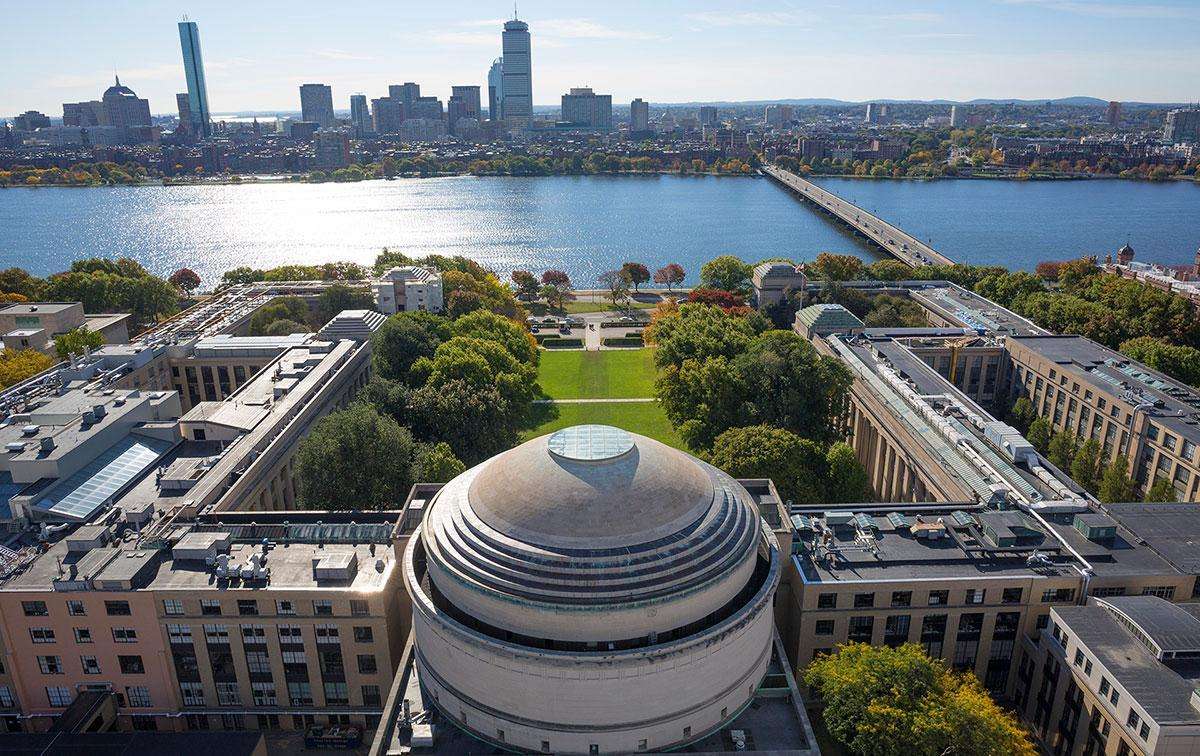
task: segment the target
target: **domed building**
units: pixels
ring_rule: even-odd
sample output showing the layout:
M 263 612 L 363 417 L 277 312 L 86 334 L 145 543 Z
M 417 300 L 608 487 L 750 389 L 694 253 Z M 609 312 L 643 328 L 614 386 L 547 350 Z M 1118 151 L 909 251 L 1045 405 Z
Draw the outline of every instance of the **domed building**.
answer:
M 781 556 L 749 493 L 733 478 L 698 459 L 652 440 L 610 426 L 576 426 L 527 442 L 464 472 L 437 492 L 405 553 L 405 577 L 412 600 L 416 668 L 427 697 L 443 715 L 471 734 L 502 748 L 519 751 L 592 754 L 677 748 L 700 739 L 728 723 L 751 701 L 772 657 L 773 597 L 780 580 Z
M 151 118 L 148 100 L 138 97 L 134 91 L 120 83 L 119 77 L 115 77 L 115 83 L 103 93 L 101 102 L 105 121 L 104 125 L 119 128 L 129 128 L 139 126 L 151 126 Z

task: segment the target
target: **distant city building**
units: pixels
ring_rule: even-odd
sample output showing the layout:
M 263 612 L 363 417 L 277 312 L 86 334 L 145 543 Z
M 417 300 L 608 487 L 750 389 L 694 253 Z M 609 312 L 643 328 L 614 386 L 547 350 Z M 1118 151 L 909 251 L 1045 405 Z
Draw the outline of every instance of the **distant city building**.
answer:
M 13 124 L 16 129 L 22 131 L 33 131 L 39 128 L 45 128 L 51 126 L 51 121 L 49 117 L 37 111 L 31 110 L 14 117 Z
M 952 104 L 950 112 L 950 126 L 953 128 L 961 128 L 965 123 L 966 119 L 964 109 Z
M 104 120 L 103 103 L 98 100 L 63 104 L 63 125 L 84 127 L 101 126 Z
M 561 95 L 561 120 L 576 127 L 599 129 L 612 129 L 612 108 L 611 95 L 596 95 L 591 88 L 584 87 L 580 88 L 572 88 L 568 94 Z
M 372 117 L 375 132 L 381 134 L 398 133 L 405 117 L 405 109 L 402 101 L 392 97 L 376 98 L 371 101 Z
M 764 113 L 764 123 L 770 127 L 781 127 L 790 122 L 794 116 L 794 108 L 786 105 L 773 104 L 765 106 Z
M 439 119 L 419 118 L 406 118 L 400 127 L 399 134 L 404 141 L 415 142 L 427 142 L 436 141 L 446 136 L 447 132 L 445 121 L 439 117 Z
M 102 98 L 102 104 L 105 121 L 103 125 L 119 128 L 127 128 L 152 125 L 148 100 L 142 98 L 138 98 L 132 90 L 122 85 L 117 77 L 114 85 L 106 90 Z
M 630 107 L 630 133 L 644 132 L 649 130 L 649 108 L 648 103 L 640 98 L 632 101 Z
M 309 141 L 313 139 L 320 125 L 313 121 L 290 121 L 288 124 L 288 134 L 291 139 L 298 141 Z
M 477 85 L 457 85 L 452 87 L 452 98 L 458 98 L 463 104 L 465 109 L 463 117 L 479 120 L 481 117 L 481 88 Z
M 347 167 L 350 163 L 350 156 L 349 139 L 344 132 L 337 130 L 321 130 L 316 133 L 315 156 L 315 163 L 318 168 L 327 170 Z
M 706 126 L 715 126 L 718 122 L 718 109 L 714 106 L 700 106 L 699 111 L 699 120 L 701 127 Z
M 1116 128 L 1120 126 L 1123 112 L 1123 107 L 1121 102 L 1117 101 L 1109 101 L 1106 111 L 1106 121 L 1111 127 Z
M 371 118 L 368 108 L 366 95 L 356 94 L 350 97 L 351 125 L 353 130 L 354 136 L 360 138 L 371 131 Z
M 188 134 L 192 132 L 193 126 L 190 107 L 189 95 L 186 93 L 176 93 L 176 102 L 179 122 L 175 132 L 178 134 Z
M 890 114 L 890 105 L 883 103 L 868 103 L 866 107 L 865 122 L 870 123 L 879 123 L 888 118 Z
M 437 97 L 431 96 L 418 97 L 412 104 L 411 107 L 406 106 L 405 119 L 415 118 L 433 120 L 441 120 L 443 117 L 443 104 Z
M 489 118 L 493 121 L 501 121 L 503 117 L 503 58 L 501 57 L 493 61 L 487 76 L 488 86 Z
M 198 28 L 196 22 L 184 21 L 178 24 L 188 93 L 188 112 L 191 118 L 190 131 L 198 136 L 205 137 L 212 135 L 212 126 Z
M 403 117 L 414 117 L 412 113 L 414 105 L 420 97 L 420 85 L 412 82 L 407 82 L 400 85 L 390 85 L 388 88 L 388 96 L 394 100 L 402 104 L 405 108 Z
M 320 127 L 327 128 L 335 125 L 335 120 L 331 88 L 328 84 L 302 84 L 300 89 L 302 120 L 317 123 Z
M 1163 139 L 1169 142 L 1187 142 L 1200 141 L 1200 108 L 1173 109 L 1167 113 L 1164 126 Z
M 532 121 L 532 84 L 531 61 L 531 41 L 528 24 L 515 18 L 504 23 L 504 30 L 502 34 L 502 51 L 503 109 L 504 119 L 510 126 L 518 128 L 528 127 Z
M 377 310 L 387 316 L 399 312 L 420 310 L 438 312 L 443 309 L 443 292 L 441 275 L 436 269 L 418 266 L 393 267 L 371 283 Z

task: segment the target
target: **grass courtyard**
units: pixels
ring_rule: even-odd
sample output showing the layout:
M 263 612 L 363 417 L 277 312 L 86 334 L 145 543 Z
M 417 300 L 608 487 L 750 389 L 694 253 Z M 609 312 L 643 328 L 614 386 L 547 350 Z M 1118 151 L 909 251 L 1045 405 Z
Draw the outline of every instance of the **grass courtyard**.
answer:
M 541 351 L 538 379 L 546 399 L 596 399 L 641 398 L 654 396 L 655 365 L 653 348 L 642 349 L 587 351 Z
M 541 352 L 539 382 L 545 398 L 553 400 L 646 398 L 654 395 L 655 364 L 653 348 L 633 350 Z M 534 405 L 535 425 L 521 436 L 525 440 L 576 424 L 607 424 L 650 437 L 677 448 L 687 448 L 657 402 L 598 401 L 582 403 L 542 403 Z

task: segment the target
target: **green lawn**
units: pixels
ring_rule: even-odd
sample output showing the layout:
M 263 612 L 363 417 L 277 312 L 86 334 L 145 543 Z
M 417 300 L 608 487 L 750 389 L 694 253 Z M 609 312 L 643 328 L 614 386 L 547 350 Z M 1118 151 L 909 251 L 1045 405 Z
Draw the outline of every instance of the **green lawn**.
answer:
M 578 299 L 566 303 L 564 311 L 569 314 L 577 314 L 608 311 L 621 312 L 631 309 L 653 309 L 659 301 L 631 301 L 626 305 L 620 308 L 614 307 L 607 297 L 599 295 L 580 295 Z M 526 303 L 522 303 L 531 314 L 539 317 L 548 313 L 548 307 L 542 302 Z
M 524 441 L 565 427 L 582 424 L 605 424 L 650 437 L 668 445 L 687 451 L 686 447 L 658 403 L 644 402 L 630 403 L 612 402 L 607 403 L 535 405 L 535 412 L 539 413 L 543 422 L 537 427 L 522 434 L 521 440 Z
M 654 396 L 654 381 L 655 375 L 654 352 L 652 348 L 602 351 L 542 351 L 540 356 L 539 383 L 547 398 L 558 399 L 601 398 L 641 398 Z

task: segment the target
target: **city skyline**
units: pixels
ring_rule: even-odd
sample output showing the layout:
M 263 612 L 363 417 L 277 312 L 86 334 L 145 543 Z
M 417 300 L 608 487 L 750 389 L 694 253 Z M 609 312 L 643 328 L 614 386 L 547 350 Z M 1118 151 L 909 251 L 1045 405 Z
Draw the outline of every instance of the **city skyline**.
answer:
M 603 8 L 579 3 L 525 3 L 520 8 L 521 19 L 530 25 L 538 71 L 532 89 L 534 107 L 553 106 L 571 87 L 590 86 L 624 104 L 638 96 L 655 103 L 830 98 L 846 100 L 1096 97 L 1128 101 L 1185 102 L 1197 97 L 1190 86 L 1200 72 L 1200 62 L 1188 48 L 1187 19 L 1200 20 L 1200 7 L 1179 3 L 1062 2 L 1013 0 L 953 5 L 935 2 L 884 11 L 860 1 L 840 8 L 781 3 L 638 6 L 620 2 Z M 191 19 L 203 27 L 213 115 L 239 111 L 295 111 L 297 86 L 314 81 L 331 85 L 335 107 L 345 110 L 353 93 L 376 95 L 396 81 L 419 81 L 429 93 L 447 100 L 452 85 L 487 85 L 488 66 L 500 53 L 504 8 L 494 3 L 456 4 L 454 8 L 403 9 L 363 1 L 339 5 L 337 12 L 268 3 L 253 7 L 214 6 Z M 116 70 L 160 114 L 175 113 L 175 95 L 188 89 L 173 28 L 185 10 L 126 0 L 100 9 L 80 5 L 65 21 L 60 11 L 35 7 L 10 20 L 17 35 L 52 26 L 65 32 L 45 39 L 34 50 L 0 68 L 0 113 L 11 115 L 33 108 L 57 117 L 63 102 L 87 99 Z M 987 41 L 1004 38 L 1003 50 Z M 123 35 L 138 45 L 116 43 Z

